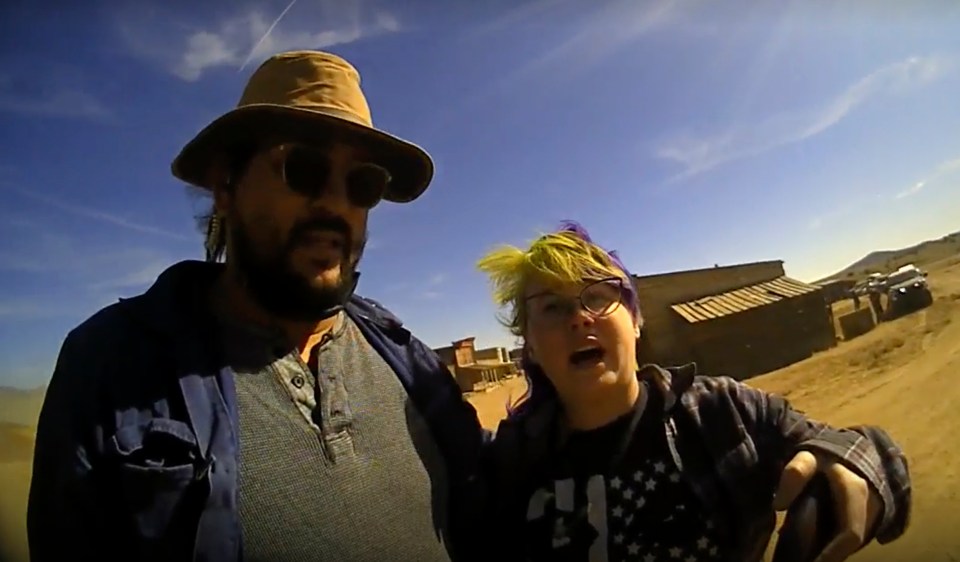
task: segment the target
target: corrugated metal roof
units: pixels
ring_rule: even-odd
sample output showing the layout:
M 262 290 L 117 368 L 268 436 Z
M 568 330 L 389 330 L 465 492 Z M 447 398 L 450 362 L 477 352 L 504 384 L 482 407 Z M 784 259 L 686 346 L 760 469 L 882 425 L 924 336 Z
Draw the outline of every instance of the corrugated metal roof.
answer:
M 823 289 L 822 288 L 784 276 L 773 280 L 740 288 L 724 293 L 700 298 L 671 306 L 671 308 L 687 321 L 693 323 L 723 317 L 799 296 Z

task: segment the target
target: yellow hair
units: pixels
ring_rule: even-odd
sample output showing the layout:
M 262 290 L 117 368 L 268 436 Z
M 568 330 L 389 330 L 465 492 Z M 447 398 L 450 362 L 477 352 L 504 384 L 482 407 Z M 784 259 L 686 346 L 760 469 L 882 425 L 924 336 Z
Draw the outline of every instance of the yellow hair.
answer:
M 603 249 L 573 232 L 564 231 L 543 235 L 532 243 L 529 249 L 525 251 L 513 246 L 503 246 L 492 251 L 478 261 L 477 267 L 489 276 L 493 289 L 494 302 L 500 307 L 511 307 L 508 317 L 500 317 L 500 321 L 516 336 L 521 336 L 525 321 L 524 298 L 527 285 L 534 279 L 549 285 L 562 285 L 581 282 L 585 279 L 595 279 L 611 277 L 624 277 L 624 272 L 617 267 Z

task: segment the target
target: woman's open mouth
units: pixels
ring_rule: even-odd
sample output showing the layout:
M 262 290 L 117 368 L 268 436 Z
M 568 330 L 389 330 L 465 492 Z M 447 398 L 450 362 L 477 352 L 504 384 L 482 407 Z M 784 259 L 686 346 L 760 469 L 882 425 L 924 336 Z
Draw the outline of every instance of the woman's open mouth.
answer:
M 601 361 L 605 354 L 604 350 L 599 346 L 590 346 L 578 350 L 571 354 L 570 358 L 570 362 L 573 367 L 578 368 L 590 367 Z

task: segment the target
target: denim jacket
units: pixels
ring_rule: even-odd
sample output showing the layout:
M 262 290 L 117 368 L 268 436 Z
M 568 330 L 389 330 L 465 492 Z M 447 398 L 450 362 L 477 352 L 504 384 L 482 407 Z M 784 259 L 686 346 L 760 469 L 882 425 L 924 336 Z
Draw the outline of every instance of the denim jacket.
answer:
M 214 320 L 204 296 L 223 266 L 187 261 L 170 266 L 146 293 L 104 308 L 69 333 L 62 346 L 39 419 L 27 520 L 31 558 L 36 561 L 60 559 L 65 551 L 80 559 L 242 561 L 243 547 L 237 509 L 238 469 L 237 402 L 232 370 L 221 362 Z M 467 545 L 483 494 L 478 468 L 480 450 L 490 437 L 437 355 L 408 332 L 394 316 L 374 302 L 354 295 L 344 309 L 368 340 L 392 368 L 427 421 L 447 463 L 450 480 L 448 549 L 454 561 L 481 557 L 479 545 Z

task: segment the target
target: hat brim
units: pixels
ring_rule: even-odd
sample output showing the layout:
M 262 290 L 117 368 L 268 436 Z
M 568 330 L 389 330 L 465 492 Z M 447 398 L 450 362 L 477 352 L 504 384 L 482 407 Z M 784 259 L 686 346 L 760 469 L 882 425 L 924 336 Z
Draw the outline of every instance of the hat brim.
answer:
M 173 175 L 185 182 L 206 189 L 210 189 L 205 180 L 211 162 L 231 147 L 249 140 L 277 137 L 305 143 L 315 142 L 324 143 L 334 134 L 367 150 L 372 161 L 383 166 L 390 172 L 392 179 L 384 195 L 385 200 L 398 203 L 411 202 L 424 193 L 433 177 L 434 166 L 431 158 L 421 147 L 385 132 L 351 120 L 347 115 L 340 116 L 333 111 L 320 111 L 269 104 L 254 104 L 235 109 L 219 117 L 198 133 L 181 151 L 171 165 Z

